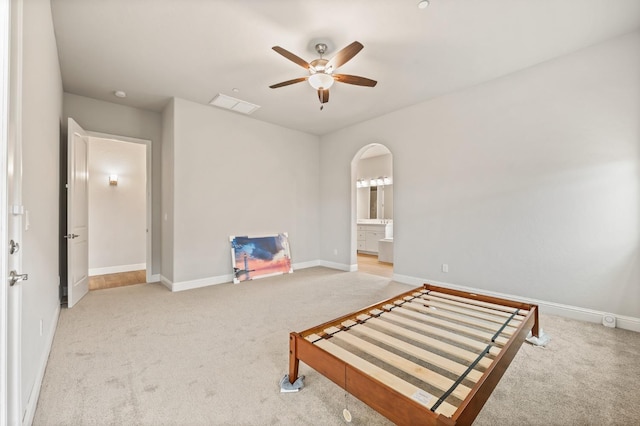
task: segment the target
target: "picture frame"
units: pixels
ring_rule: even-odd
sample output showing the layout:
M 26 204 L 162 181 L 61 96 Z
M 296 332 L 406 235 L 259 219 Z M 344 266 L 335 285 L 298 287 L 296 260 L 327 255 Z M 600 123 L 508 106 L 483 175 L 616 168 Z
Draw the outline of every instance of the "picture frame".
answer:
M 286 232 L 277 234 L 258 236 L 230 236 L 232 265 L 233 271 L 233 283 L 239 283 L 245 281 L 293 272 L 288 235 Z

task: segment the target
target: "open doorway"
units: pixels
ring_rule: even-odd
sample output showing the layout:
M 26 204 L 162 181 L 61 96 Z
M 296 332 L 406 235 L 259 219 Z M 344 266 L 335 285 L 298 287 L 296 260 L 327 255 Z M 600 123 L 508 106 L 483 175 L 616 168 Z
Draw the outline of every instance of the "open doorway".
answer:
M 89 289 L 92 290 L 146 282 L 146 149 L 145 145 L 98 137 L 90 137 L 88 145 L 88 167 L 89 171 L 88 188 L 89 242 Z
M 60 300 L 63 305 L 72 306 L 84 295 L 75 291 L 77 301 L 69 297 L 73 294 L 69 285 L 72 275 L 85 276 L 84 294 L 88 291 L 90 276 L 106 275 L 112 273 L 125 273 L 135 269 L 145 279 L 137 279 L 141 282 L 149 282 L 151 274 L 151 225 L 151 141 L 147 140 L 87 131 L 81 128 L 73 119 L 69 118 L 68 128 L 63 130 L 61 137 L 60 174 L 61 179 L 60 218 Z M 79 235 L 70 235 L 67 228 L 71 213 L 81 207 L 84 211 L 86 226 L 86 242 L 82 251 L 84 260 L 80 262 L 77 256 L 70 258 L 68 242 L 71 237 L 74 242 Z M 74 203 L 69 196 L 80 172 L 71 173 L 79 163 L 85 163 L 82 173 L 86 195 L 79 198 L 74 196 Z M 71 142 L 70 134 L 78 137 L 73 140 L 82 140 L 86 146 L 82 153 L 73 154 L 69 149 Z M 121 222 L 127 221 L 133 210 L 136 224 L 121 226 Z M 133 246 L 138 253 L 134 259 L 128 254 Z M 133 150 L 139 153 L 131 159 L 127 153 Z M 111 257 L 105 256 L 105 252 L 111 253 Z M 90 254 L 95 256 L 89 261 Z
M 88 247 L 89 261 L 89 289 L 94 290 L 134 284 L 146 283 L 151 272 L 149 231 L 150 211 L 148 166 L 148 154 L 151 146 L 145 141 L 126 139 L 119 137 L 92 134 L 89 138 L 87 163 L 89 171 L 88 191 L 89 241 Z
M 392 155 L 389 149 L 381 144 L 371 144 L 362 148 L 354 157 L 352 161 L 353 191 L 355 195 L 352 216 L 355 220 L 353 226 L 355 233 L 355 257 L 359 271 L 392 278 L 393 273 L 393 229 L 394 225 L 393 202 L 393 166 Z

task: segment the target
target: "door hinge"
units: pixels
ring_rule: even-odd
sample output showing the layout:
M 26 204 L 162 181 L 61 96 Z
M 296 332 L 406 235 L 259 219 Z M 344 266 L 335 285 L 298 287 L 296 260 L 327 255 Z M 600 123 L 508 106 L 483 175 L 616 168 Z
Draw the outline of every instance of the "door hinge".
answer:
M 13 254 L 17 253 L 20 249 L 20 244 L 12 239 L 9 244 L 9 254 Z

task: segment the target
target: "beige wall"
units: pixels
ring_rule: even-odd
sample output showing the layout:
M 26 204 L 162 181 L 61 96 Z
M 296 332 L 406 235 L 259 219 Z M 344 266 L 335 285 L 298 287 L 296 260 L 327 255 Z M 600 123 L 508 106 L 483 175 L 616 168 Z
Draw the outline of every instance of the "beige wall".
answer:
M 23 231 L 23 271 L 29 274 L 29 279 L 22 287 L 22 347 L 21 351 L 22 373 L 22 407 L 29 419 L 35 410 L 40 382 L 47 358 L 59 307 L 58 229 L 60 124 L 62 113 L 62 84 L 49 0 L 24 0 L 23 29 L 22 112 L 23 180 L 23 204 L 28 213 L 28 230 Z M 42 336 L 39 328 L 42 320 Z M 12 34 L 19 38 L 21 34 Z
M 408 283 L 432 280 L 640 318 L 640 274 L 639 267 L 640 193 L 639 188 L 640 150 L 640 33 L 635 33 L 498 79 L 389 114 L 322 137 L 321 144 L 321 259 L 348 265 L 355 263 L 353 222 L 350 202 L 355 185 L 351 182 L 350 163 L 360 149 L 371 142 L 382 143 L 392 151 L 394 163 L 394 272 Z M 449 264 L 449 273 L 440 272 L 442 263 Z
M 161 178 L 162 190 L 161 210 L 162 250 L 162 257 L 161 274 L 163 278 L 171 282 L 174 282 L 174 225 L 174 165 L 174 117 L 175 101 L 173 98 L 164 109 L 162 115 L 163 122 L 162 133 L 162 174 Z
M 289 232 L 293 264 L 318 260 L 319 254 L 319 224 L 318 137 L 255 120 L 230 112 L 180 99 L 174 99 L 173 154 L 173 216 L 167 216 L 173 227 L 173 281 L 179 283 L 196 281 L 201 284 L 229 281 L 232 272 L 229 235 L 259 235 Z

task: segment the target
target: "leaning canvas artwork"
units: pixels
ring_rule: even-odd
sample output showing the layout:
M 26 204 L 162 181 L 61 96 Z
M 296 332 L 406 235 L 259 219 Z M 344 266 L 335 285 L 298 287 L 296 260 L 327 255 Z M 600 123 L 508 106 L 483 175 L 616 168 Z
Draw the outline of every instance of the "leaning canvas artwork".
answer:
M 230 236 L 232 263 L 234 274 L 233 282 L 238 283 L 244 281 L 280 274 L 293 272 L 287 233 L 263 236 Z

